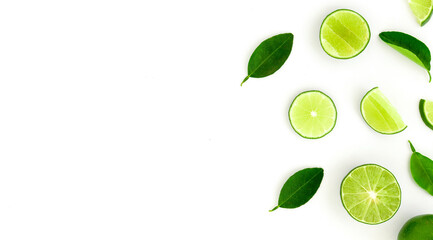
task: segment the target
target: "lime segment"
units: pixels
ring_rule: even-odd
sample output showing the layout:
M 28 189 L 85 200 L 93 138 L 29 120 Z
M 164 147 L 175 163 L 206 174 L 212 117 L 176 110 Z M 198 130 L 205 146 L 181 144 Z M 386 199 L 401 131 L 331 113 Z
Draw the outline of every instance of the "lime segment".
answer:
M 367 45 L 370 39 L 370 30 L 368 24 L 362 16 L 352 10 L 340 9 L 333 12 L 326 17 L 323 22 L 320 31 L 320 40 L 322 47 L 327 54 L 335 58 L 345 59 L 354 57 L 362 52 Z
M 433 101 L 432 101 L 421 99 L 419 105 L 420 114 L 423 121 L 427 126 L 433 130 Z
M 361 112 L 362 116 L 368 125 L 376 131 L 383 134 L 393 134 L 398 133 L 402 131 L 407 127 L 400 116 L 397 111 L 379 89 L 375 87 L 368 92 L 363 98 L 361 102 Z
M 409 0 L 409 4 L 411 9 L 413 13 L 417 19 L 418 23 L 422 26 L 426 23 L 428 22 L 432 15 L 433 5 L 433 0 Z
M 288 115 L 289 115 L 289 120 L 294 130 L 300 135 L 305 138 L 315 139 L 323 137 L 333 129 L 336 123 L 337 111 L 332 99 L 322 92 L 314 90 L 312 91 L 307 91 L 300 94 L 294 99 L 290 107 Z
M 381 166 L 373 164 L 368 164 L 354 168 L 343 180 L 341 186 L 341 199 L 344 207 L 352 218 L 358 221 L 368 224 L 378 224 L 387 221 L 396 213 L 400 206 L 401 200 L 401 192 L 399 184 L 391 172 Z

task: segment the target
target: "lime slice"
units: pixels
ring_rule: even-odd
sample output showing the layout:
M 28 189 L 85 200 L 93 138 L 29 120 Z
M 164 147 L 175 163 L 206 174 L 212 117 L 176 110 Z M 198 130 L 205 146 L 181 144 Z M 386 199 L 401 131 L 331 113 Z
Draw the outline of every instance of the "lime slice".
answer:
M 288 112 L 290 124 L 296 132 L 304 138 L 315 139 L 323 137 L 333 129 L 336 123 L 337 113 L 336 108 L 331 98 L 322 92 L 314 90 L 300 93 L 293 101 Z
M 363 51 L 367 45 L 370 39 L 370 29 L 365 19 L 359 14 L 351 10 L 345 9 L 340 9 L 333 12 L 326 17 L 323 22 L 320 29 L 320 40 L 322 47 L 327 54 L 335 58 L 344 59 L 355 57 Z
M 388 220 L 396 213 L 400 206 L 401 200 L 401 192 L 399 184 L 391 172 L 381 166 L 374 164 L 368 164 L 354 168 L 342 181 L 340 192 L 342 202 L 344 207 L 352 218 L 358 221 L 368 224 L 377 224 L 382 223 Z
M 419 108 L 422 120 L 427 126 L 433 130 L 433 101 L 432 101 L 421 99 L 419 103 Z
M 363 98 L 361 102 L 361 112 L 362 116 L 368 125 L 374 130 L 380 133 L 385 134 L 394 134 L 398 133 L 402 131 L 407 127 L 400 116 L 397 111 L 379 89 L 375 87 L 368 92 Z
M 409 0 L 409 4 L 411 9 L 413 13 L 417 19 L 418 23 L 422 26 L 426 23 L 428 22 L 432 15 L 433 5 L 433 1 L 431 0 Z

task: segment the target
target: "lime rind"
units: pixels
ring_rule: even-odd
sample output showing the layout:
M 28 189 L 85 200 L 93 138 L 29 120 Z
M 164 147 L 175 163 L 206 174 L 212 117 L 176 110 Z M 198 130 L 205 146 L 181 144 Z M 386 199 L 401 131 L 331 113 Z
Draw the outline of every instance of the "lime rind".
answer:
M 330 133 L 334 128 L 336 124 L 337 116 L 337 110 L 333 101 L 329 96 L 322 92 L 318 90 L 308 90 L 310 91 L 306 91 L 302 92 L 295 97 L 290 106 L 289 109 L 288 113 L 289 121 L 291 125 L 293 130 L 302 137 L 308 139 L 318 139 L 323 137 Z M 317 93 L 324 99 L 328 100 L 330 104 L 331 105 L 328 106 L 333 108 L 331 110 L 335 113 L 328 116 L 323 115 L 321 116 L 329 117 L 333 119 L 332 126 L 328 127 L 329 128 L 324 130 L 321 134 L 312 136 L 306 134 L 300 130 L 294 122 L 293 111 L 295 103 L 303 96 L 304 96 L 311 93 Z
M 319 39 L 322 49 L 330 56 L 337 59 L 348 59 L 353 58 L 357 56 L 363 52 L 368 45 L 371 38 L 371 32 L 368 23 L 363 16 L 358 13 L 357 12 L 350 9 L 337 9 L 326 16 L 321 25 L 319 33 Z M 322 38 L 322 30 L 324 26 L 324 25 L 330 17 L 334 14 L 342 11 L 346 11 L 354 14 L 358 16 L 359 16 L 363 23 L 365 23 L 366 29 L 368 33 L 368 37 L 365 43 L 362 48 L 358 50 L 353 54 L 349 56 L 339 56 L 335 54 L 330 53 L 330 49 L 334 52 L 338 52 L 333 45 L 329 43 L 326 39 Z
M 380 91 L 378 87 L 374 87 L 374 88 L 367 92 L 362 99 L 361 102 L 360 106 L 361 114 L 364 120 L 367 124 L 369 126 L 375 131 L 379 133 L 387 135 L 391 135 L 399 133 L 403 131 L 407 128 L 407 125 L 405 125 L 401 117 L 395 108 L 389 101 Z M 367 98 L 375 91 L 379 91 L 380 94 L 382 98 L 382 101 L 385 101 L 386 105 L 385 107 L 387 107 L 391 114 L 387 113 L 389 118 L 393 119 L 397 129 L 390 131 L 392 130 L 385 131 L 377 129 L 378 127 L 372 125 L 385 124 L 383 125 L 389 124 L 385 118 L 383 122 L 369 120 L 364 110 L 364 105 Z M 395 115 L 393 117 L 389 116 L 391 115 Z M 400 122 L 400 124 L 397 123 Z
M 419 103 L 419 109 L 421 117 L 426 126 L 433 130 L 433 111 L 429 111 L 427 108 L 428 105 L 430 105 L 433 110 L 433 102 L 423 99 L 421 99 Z
M 343 206 L 350 216 L 357 221 L 365 224 L 374 225 L 380 224 L 385 222 L 392 218 L 398 211 L 401 205 L 401 195 L 402 195 L 400 186 L 394 175 L 387 169 L 383 167 L 376 164 L 364 164 L 353 169 L 346 175 L 341 184 L 340 189 L 340 198 Z M 388 178 L 392 178 L 392 182 L 378 191 L 379 192 L 395 183 L 397 187 L 396 189 L 398 193 L 398 196 L 388 197 L 391 198 L 398 198 L 397 208 L 396 206 L 395 209 L 387 209 L 392 212 L 388 217 L 379 221 L 374 222 L 366 221 L 352 214 L 350 210 L 348 210 L 347 201 L 345 201 L 345 197 L 351 193 L 344 193 L 345 184 L 354 172 L 367 167 L 379 169 L 381 170 L 381 174 L 379 177 L 378 182 L 382 178 L 383 172 L 388 173 Z M 370 196 L 367 189 L 366 190 L 358 181 L 358 185 L 362 188 L 361 192 L 355 193 L 351 194 L 357 194 L 365 196 Z M 371 210 L 376 210 L 380 217 L 380 210 L 375 203 L 375 208 Z M 370 198 L 370 202 L 368 206 L 368 209 L 364 209 L 366 214 L 370 208 L 372 200 Z M 378 200 L 384 199 L 382 194 L 377 194 Z M 366 169 L 364 174 L 366 174 L 365 179 L 368 179 L 368 174 Z M 367 188 L 370 187 L 371 188 L 370 182 L 368 182 Z M 377 185 L 377 181 L 374 187 L 375 189 Z M 372 185 L 376 182 L 372 181 Z M 359 205 L 363 202 L 358 202 Z M 385 203 L 381 205 L 386 206 Z M 368 201 L 368 199 L 364 201 Z

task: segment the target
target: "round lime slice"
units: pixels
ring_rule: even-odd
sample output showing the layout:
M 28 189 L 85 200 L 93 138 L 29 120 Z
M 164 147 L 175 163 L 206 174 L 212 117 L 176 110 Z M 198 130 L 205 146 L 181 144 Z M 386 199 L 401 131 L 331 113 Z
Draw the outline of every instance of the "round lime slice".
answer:
M 376 164 L 368 164 L 354 168 L 342 181 L 340 192 L 342 202 L 344 207 L 352 218 L 360 222 L 368 224 L 377 224 L 382 223 L 388 220 L 396 213 L 400 206 L 401 200 L 401 192 L 400 187 L 396 179 L 392 173 L 386 169 Z
M 336 123 L 337 113 L 336 108 L 331 98 L 322 92 L 315 90 L 300 93 L 293 101 L 288 112 L 290 123 L 294 130 L 301 136 L 305 138 L 314 139 L 321 138 L 330 132 L 334 127 Z
M 428 22 L 432 15 L 433 9 L 433 0 L 409 0 L 409 4 L 411 9 L 413 13 L 417 19 L 418 23 L 422 26 L 426 23 Z
M 368 92 L 363 98 L 361 102 L 361 112 L 362 116 L 368 125 L 374 130 L 380 133 L 385 134 L 394 134 L 398 133 L 402 131 L 407 127 L 400 116 L 397 111 L 379 89 L 375 87 Z
M 342 59 L 346 59 L 355 57 L 363 51 L 367 45 L 370 39 L 370 29 L 365 19 L 359 14 L 351 10 L 345 9 L 340 9 L 333 12 L 326 17 L 323 22 L 320 29 L 320 43 L 325 52 L 332 57 Z
M 421 99 L 419 103 L 419 108 L 422 120 L 429 128 L 433 130 L 433 101 L 432 101 Z

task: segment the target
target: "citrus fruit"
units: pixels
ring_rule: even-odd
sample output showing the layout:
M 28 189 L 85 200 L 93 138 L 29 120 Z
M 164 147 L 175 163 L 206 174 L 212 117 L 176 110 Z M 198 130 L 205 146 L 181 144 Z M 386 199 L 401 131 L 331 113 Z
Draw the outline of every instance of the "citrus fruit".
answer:
M 409 4 L 411 9 L 413 13 L 417 19 L 418 23 L 422 26 L 426 23 L 428 22 L 432 15 L 433 5 L 433 1 L 431 0 L 409 0 Z
M 344 207 L 352 218 L 360 222 L 368 224 L 377 224 L 382 223 L 388 220 L 396 213 L 400 206 L 401 200 L 401 192 L 399 184 L 391 172 L 381 166 L 374 164 L 366 164 L 355 168 L 343 179 L 340 190 L 341 198 Z
M 422 120 L 429 128 L 433 130 L 433 101 L 432 101 L 421 99 L 419 103 L 419 108 Z
M 370 39 L 370 30 L 367 22 L 361 15 L 354 11 L 346 9 L 340 9 L 333 12 L 326 17 L 323 22 L 320 29 L 320 42 L 322 47 L 327 54 L 335 58 L 344 59 L 353 58 L 362 52 L 367 45 Z
M 433 239 L 433 215 L 431 214 L 426 214 L 424 215 L 420 215 L 412 218 L 405 223 L 400 231 L 398 236 L 398 240 L 429 240 Z
M 362 116 L 366 122 L 371 128 L 380 133 L 385 134 L 393 134 L 398 133 L 402 131 L 407 127 L 400 116 L 397 111 L 379 89 L 377 86 L 368 92 L 363 98 L 361 102 L 361 112 Z
M 315 139 L 323 137 L 333 129 L 336 123 L 337 113 L 336 108 L 331 98 L 322 92 L 315 90 L 300 93 L 293 101 L 288 112 L 290 123 L 294 130 L 301 136 L 305 138 Z

